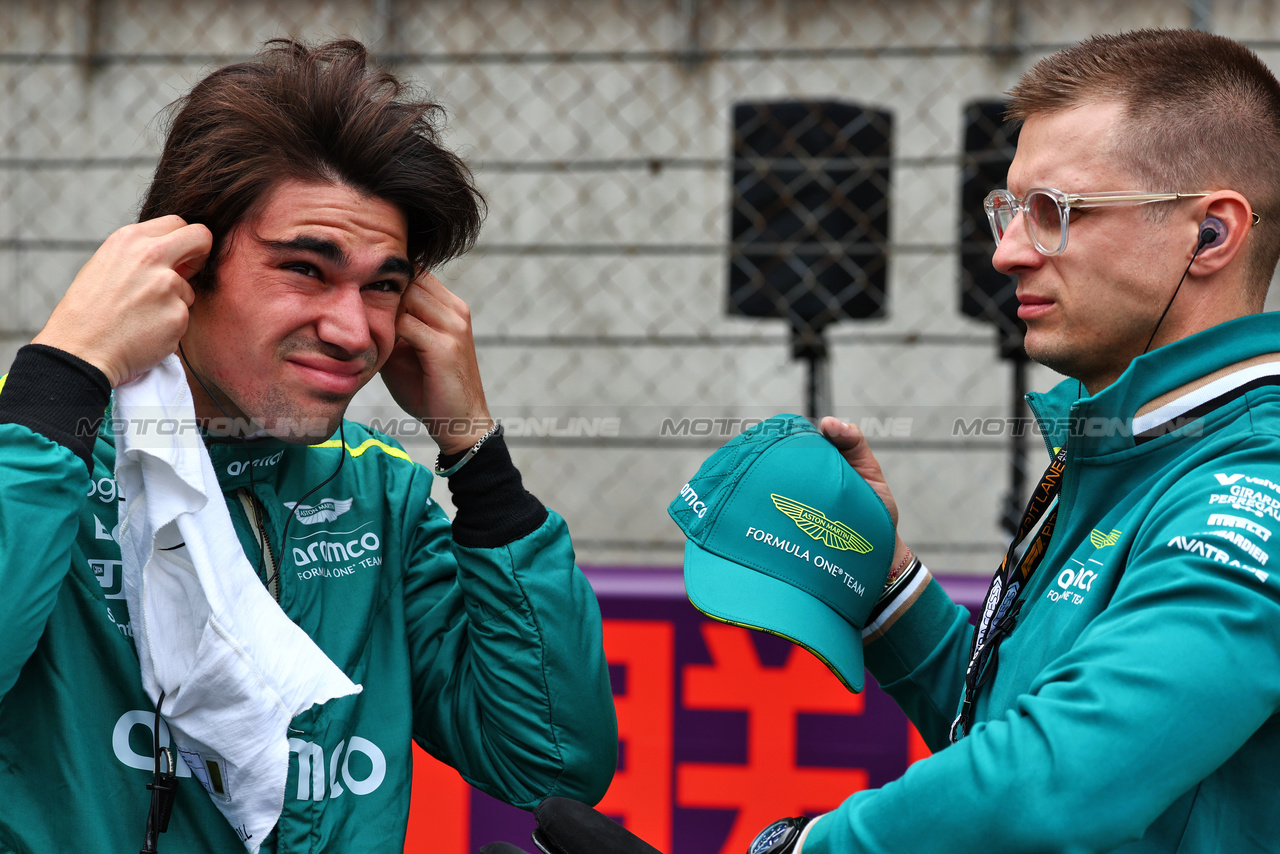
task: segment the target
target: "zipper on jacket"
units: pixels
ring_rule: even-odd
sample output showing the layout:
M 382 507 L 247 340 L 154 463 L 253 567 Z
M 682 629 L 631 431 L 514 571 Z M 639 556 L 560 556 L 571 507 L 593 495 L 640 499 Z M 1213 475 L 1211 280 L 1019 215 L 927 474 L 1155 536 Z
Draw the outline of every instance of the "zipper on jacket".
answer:
M 275 601 L 279 604 L 279 579 L 276 569 L 276 560 L 270 546 L 269 538 L 266 528 L 265 516 L 256 497 L 245 486 L 237 489 L 237 494 L 250 522 L 250 526 L 261 549 L 266 575 L 268 589 Z

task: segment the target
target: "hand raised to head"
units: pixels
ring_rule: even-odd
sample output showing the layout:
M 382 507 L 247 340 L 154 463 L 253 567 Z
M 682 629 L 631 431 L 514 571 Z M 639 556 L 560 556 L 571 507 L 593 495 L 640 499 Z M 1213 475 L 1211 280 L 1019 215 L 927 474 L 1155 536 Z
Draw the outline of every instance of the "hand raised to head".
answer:
M 470 311 L 466 303 L 448 290 L 428 272 L 413 281 L 402 297 L 396 324 L 397 341 L 392 354 L 381 370 L 384 381 L 398 404 L 409 414 L 423 422 L 443 453 L 449 454 L 467 449 L 489 430 L 493 422 L 488 410 L 481 381 L 473 338 Z
M 177 216 L 167 216 L 123 227 L 110 235 L 81 269 L 33 343 L 57 347 L 100 368 L 114 387 L 153 367 L 175 350 L 188 324 L 188 309 L 196 297 L 188 280 L 204 266 L 212 246 L 212 234 L 203 224 L 188 224 Z

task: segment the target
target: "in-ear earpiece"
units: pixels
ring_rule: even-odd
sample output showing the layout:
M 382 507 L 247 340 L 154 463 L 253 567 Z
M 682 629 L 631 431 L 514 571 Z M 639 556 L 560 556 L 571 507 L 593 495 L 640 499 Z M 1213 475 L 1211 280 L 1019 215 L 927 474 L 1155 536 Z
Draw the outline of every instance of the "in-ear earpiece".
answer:
M 1144 355 L 1149 351 L 1155 337 L 1195 260 L 1203 249 L 1216 247 L 1225 240 L 1228 232 L 1226 224 L 1218 218 L 1213 216 L 1208 216 L 1201 222 L 1198 241 L 1191 258 L 1170 299 L 1156 324 L 1143 352 Z
M 1199 248 L 1212 248 L 1221 244 L 1226 238 L 1228 231 L 1226 225 L 1217 217 L 1209 216 L 1204 219 L 1200 227 Z

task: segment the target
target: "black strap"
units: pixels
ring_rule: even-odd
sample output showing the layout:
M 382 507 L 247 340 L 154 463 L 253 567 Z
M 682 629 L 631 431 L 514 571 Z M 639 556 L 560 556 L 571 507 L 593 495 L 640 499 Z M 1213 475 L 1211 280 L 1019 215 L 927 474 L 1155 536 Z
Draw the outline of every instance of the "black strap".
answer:
M 1066 446 L 1060 449 L 1044 473 L 1025 510 L 1017 531 L 988 589 L 972 641 L 969 661 L 965 676 L 965 690 L 960 710 L 951 727 L 950 740 L 953 744 L 964 735 L 969 722 L 977 692 L 995 670 L 991 660 L 1000 643 L 1013 629 L 1022 604 L 1019 596 L 1026 588 L 1030 578 L 1043 559 L 1054 530 L 1058 508 L 1056 500 L 1060 492 L 1066 459 Z M 1043 522 L 1018 559 L 1017 548 L 1044 518 Z
M 176 793 L 176 776 L 173 757 L 168 748 L 160 748 L 159 735 L 161 717 L 160 711 L 166 693 L 162 690 L 157 701 L 153 732 L 154 767 L 152 783 L 148 783 L 146 787 L 151 793 L 150 805 L 147 816 L 144 839 L 140 854 L 157 854 L 157 836 L 167 831 Z M 161 771 L 161 759 L 163 755 L 167 766 L 167 771 Z

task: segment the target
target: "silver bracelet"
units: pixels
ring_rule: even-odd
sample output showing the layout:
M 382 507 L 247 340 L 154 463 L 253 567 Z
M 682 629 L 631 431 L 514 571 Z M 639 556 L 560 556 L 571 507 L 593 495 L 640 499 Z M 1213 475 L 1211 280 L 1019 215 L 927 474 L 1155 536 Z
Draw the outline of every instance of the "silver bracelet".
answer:
M 501 436 L 503 426 L 499 423 L 495 423 L 493 427 L 482 436 L 457 462 L 445 469 L 439 468 L 439 459 L 443 454 L 438 455 L 437 464 L 433 471 L 435 475 L 441 477 L 449 477 L 457 472 L 476 455 L 483 444 L 493 436 Z

